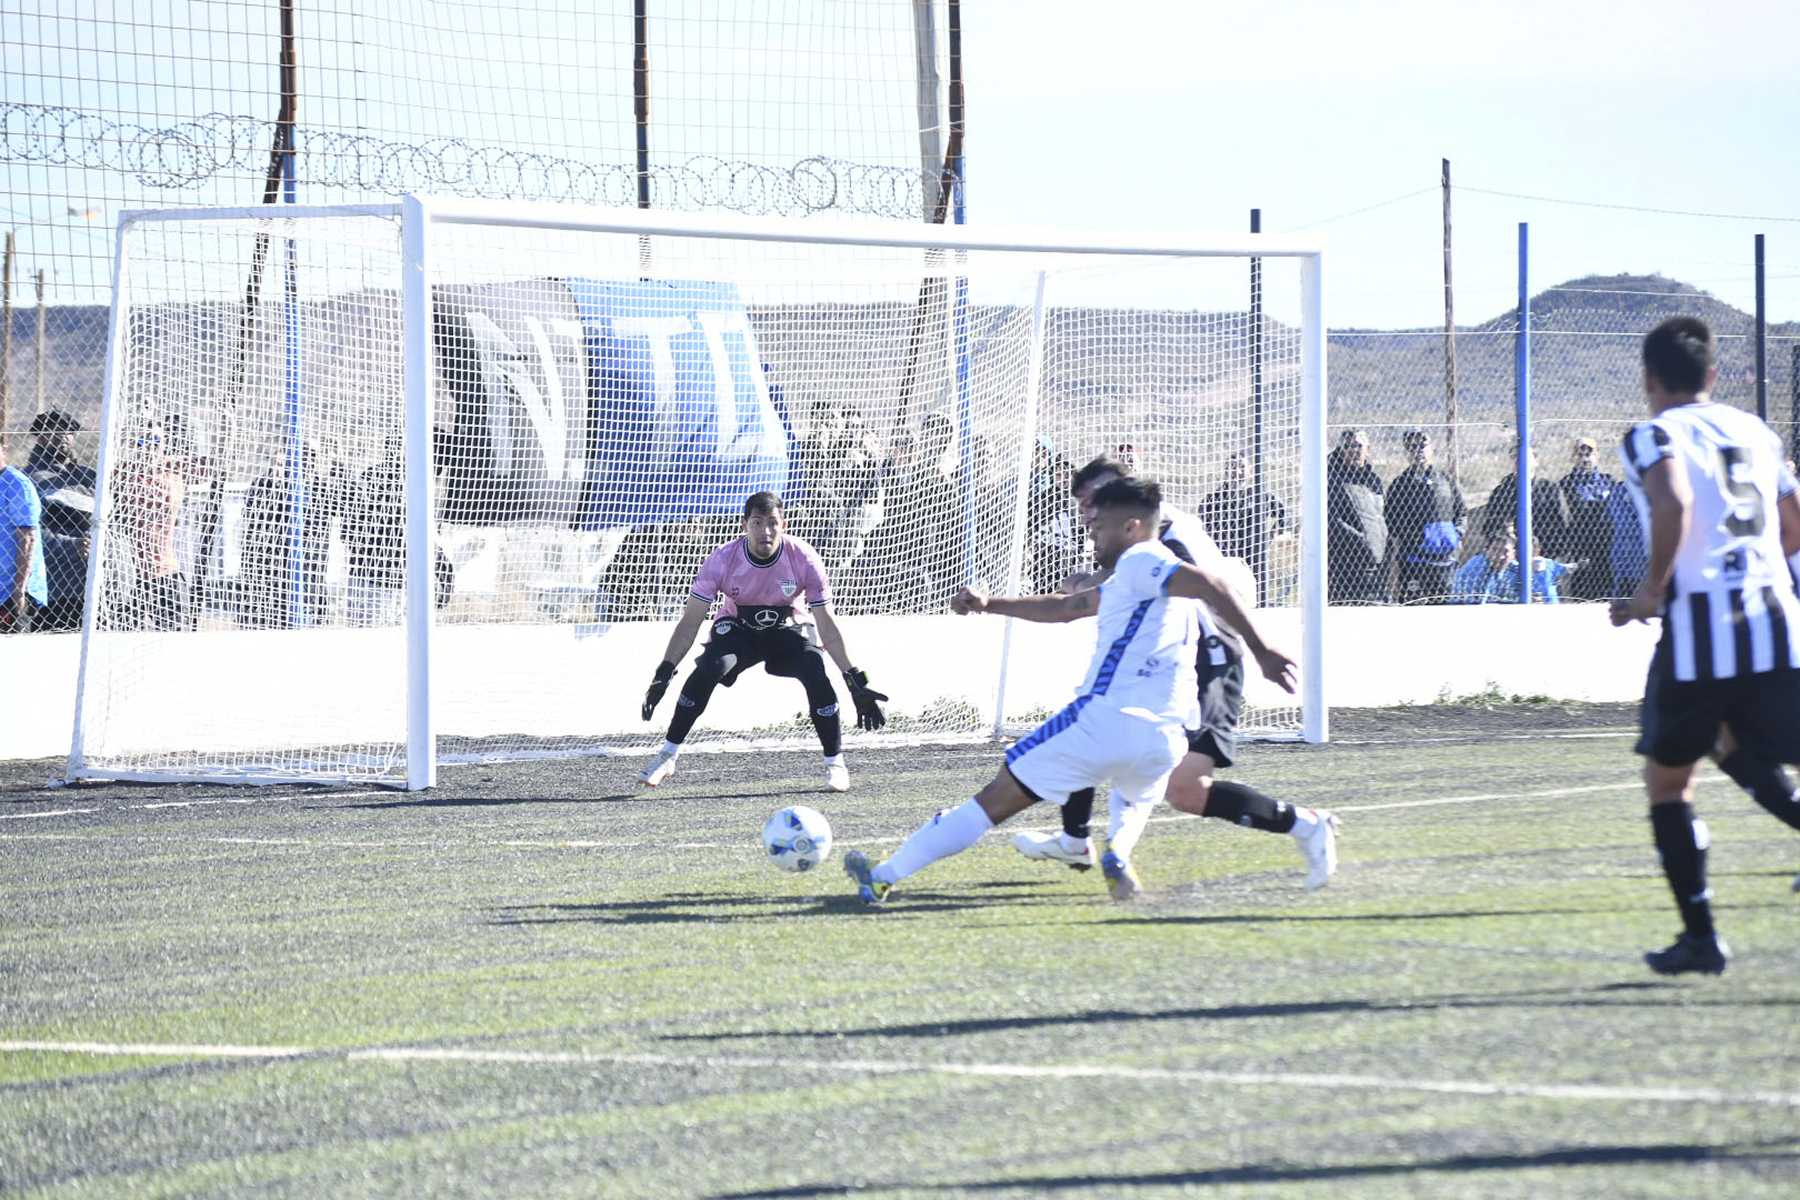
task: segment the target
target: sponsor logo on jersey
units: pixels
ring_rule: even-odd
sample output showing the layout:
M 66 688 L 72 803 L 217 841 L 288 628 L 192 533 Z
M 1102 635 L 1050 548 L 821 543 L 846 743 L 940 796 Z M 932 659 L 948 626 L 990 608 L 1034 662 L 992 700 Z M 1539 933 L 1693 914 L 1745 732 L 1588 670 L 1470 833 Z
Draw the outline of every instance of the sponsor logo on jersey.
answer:
M 781 610 L 773 607 L 758 607 L 750 611 L 747 615 L 750 622 L 754 627 L 760 630 L 765 630 L 780 625 L 783 619 Z

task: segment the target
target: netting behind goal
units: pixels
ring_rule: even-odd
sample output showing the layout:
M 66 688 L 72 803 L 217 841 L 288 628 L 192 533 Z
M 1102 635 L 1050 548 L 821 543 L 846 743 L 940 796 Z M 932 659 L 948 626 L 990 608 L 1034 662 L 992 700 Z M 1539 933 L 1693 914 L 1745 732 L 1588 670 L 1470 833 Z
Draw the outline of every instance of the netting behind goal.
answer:
M 458 208 L 426 224 L 423 260 L 431 373 L 412 401 L 429 409 L 430 447 L 407 442 L 399 233 L 391 216 L 269 222 L 138 220 L 127 237 L 108 425 L 107 565 L 89 645 L 78 762 L 88 772 L 392 778 L 405 773 L 408 639 L 430 658 L 430 720 L 440 761 L 648 750 L 660 742 L 672 700 L 647 724 L 637 709 L 705 555 L 738 533 L 744 497 L 765 489 L 783 497 L 790 531 L 823 558 L 850 656 L 891 699 L 889 726 L 847 744 L 983 738 L 1028 727 L 1069 700 L 1093 651 L 1093 625 L 1046 626 L 950 615 L 947 600 L 965 583 L 997 592 L 1047 591 L 1090 559 L 1069 486 L 1072 471 L 1097 453 L 1120 455 L 1210 525 L 1282 643 L 1301 648 L 1302 307 L 1299 258 L 1266 258 L 1253 322 L 1247 258 L 895 243 L 924 235 L 823 235 L 785 224 L 589 228 L 600 216 Z M 124 584 L 123 547 L 161 501 L 120 483 L 155 424 L 190 430 L 177 459 L 188 493 L 175 518 L 180 609 L 164 626 Z M 688 745 L 732 748 L 815 744 L 799 684 L 755 671 L 717 692 Z M 406 460 L 429 450 L 435 463 L 430 591 L 430 630 L 405 593 Z M 1300 706 L 1253 688 L 1247 724 L 1261 734 L 1297 735 Z M 243 278 L 262 232 L 266 282 L 244 320 Z M 169 672 L 193 682 L 169 696 Z

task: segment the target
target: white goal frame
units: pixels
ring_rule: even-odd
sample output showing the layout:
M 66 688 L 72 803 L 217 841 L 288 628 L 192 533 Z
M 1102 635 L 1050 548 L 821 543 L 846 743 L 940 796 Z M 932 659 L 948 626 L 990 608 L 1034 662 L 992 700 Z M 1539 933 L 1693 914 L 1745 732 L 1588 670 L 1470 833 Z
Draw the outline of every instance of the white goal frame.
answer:
M 263 222 L 277 239 L 287 223 L 334 217 L 379 217 L 400 222 L 406 487 L 408 491 L 405 788 L 412 791 L 436 785 L 438 760 L 433 694 L 434 628 L 432 534 L 435 527 L 432 450 L 433 356 L 431 295 L 435 227 L 446 226 L 520 227 L 634 236 L 881 246 L 959 252 L 1001 251 L 1060 256 L 1090 255 L 1299 260 L 1301 325 L 1299 334 L 1300 516 L 1299 568 L 1301 740 L 1326 742 L 1330 727 L 1324 688 L 1326 376 L 1326 333 L 1323 310 L 1324 252 L 1319 240 L 1258 235 L 1134 237 L 1015 228 L 996 230 L 865 221 L 815 221 L 427 198 L 408 195 L 397 204 L 139 210 L 122 213 L 117 224 L 103 429 L 113 430 L 115 393 L 125 355 L 124 298 L 132 270 L 127 232 L 144 221 Z M 96 519 L 89 574 L 68 777 L 168 781 L 291 782 L 294 775 L 233 775 L 122 771 L 86 761 L 83 717 L 105 527 Z M 1033 352 L 1027 388 L 1031 420 L 1038 409 L 1044 322 L 1044 272 L 1040 271 L 1032 317 Z M 105 511 L 111 435 L 101 440 L 96 514 Z M 1007 674 L 1007 651 L 1002 651 L 993 733 L 1000 736 Z M 1014 538 L 1012 579 L 1017 580 L 1020 540 Z M 1011 645 L 1012 619 L 1008 617 L 1004 645 Z

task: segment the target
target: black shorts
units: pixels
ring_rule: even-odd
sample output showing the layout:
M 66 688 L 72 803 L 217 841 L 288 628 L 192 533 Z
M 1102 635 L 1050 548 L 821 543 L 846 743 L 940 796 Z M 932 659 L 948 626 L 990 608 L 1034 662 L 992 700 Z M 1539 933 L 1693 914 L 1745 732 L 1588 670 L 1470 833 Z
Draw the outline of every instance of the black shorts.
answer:
M 807 661 L 806 656 L 816 652 L 802 627 L 790 623 L 759 630 L 741 622 L 733 615 L 715 621 L 710 638 L 701 654 L 701 662 L 713 661 L 719 663 L 722 674 L 721 682 L 729 687 L 744 671 L 761 663 L 769 675 L 798 678 Z
M 1761 758 L 1778 763 L 1800 763 L 1800 671 L 1791 668 L 1716 680 L 1678 681 L 1674 678 L 1667 641 L 1663 641 L 1653 656 L 1640 713 L 1640 734 L 1635 751 L 1665 766 L 1686 766 L 1711 753 L 1722 725 L 1729 725 L 1737 742 Z
M 1187 732 L 1189 751 L 1207 755 L 1220 768 L 1232 765 L 1235 755 L 1237 729 L 1241 718 L 1243 701 L 1244 668 L 1242 659 L 1234 656 L 1225 664 L 1216 666 L 1204 660 L 1198 663 L 1200 726 Z

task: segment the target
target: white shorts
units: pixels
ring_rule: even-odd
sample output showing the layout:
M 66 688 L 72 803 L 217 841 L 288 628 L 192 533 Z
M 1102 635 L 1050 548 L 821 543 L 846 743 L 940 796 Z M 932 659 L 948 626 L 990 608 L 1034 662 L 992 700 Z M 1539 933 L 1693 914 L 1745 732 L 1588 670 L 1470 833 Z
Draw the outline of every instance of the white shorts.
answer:
M 1014 744 L 1006 753 L 1006 767 L 1020 785 L 1039 800 L 1062 805 L 1072 792 L 1093 786 L 1097 780 L 1110 779 L 1124 800 L 1132 804 L 1154 802 L 1162 797 L 1169 777 L 1189 749 L 1181 722 L 1162 719 L 1144 709 L 1115 709 L 1102 700 L 1086 702 L 1077 700 Z

